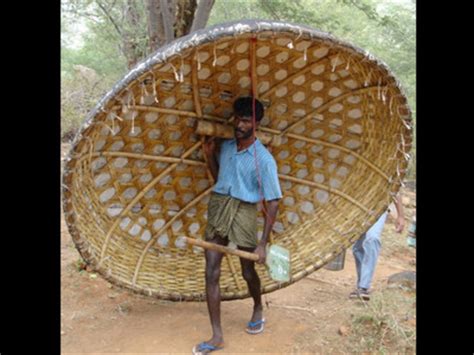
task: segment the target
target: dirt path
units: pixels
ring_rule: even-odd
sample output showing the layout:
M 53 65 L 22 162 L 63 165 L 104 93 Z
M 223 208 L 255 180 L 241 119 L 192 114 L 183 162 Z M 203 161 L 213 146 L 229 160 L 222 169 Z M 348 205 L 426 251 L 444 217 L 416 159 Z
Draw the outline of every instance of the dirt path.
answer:
M 62 353 L 189 353 L 193 345 L 210 337 L 210 327 L 205 303 L 185 302 L 180 303 L 157 300 L 134 294 L 111 285 L 99 277 L 85 271 L 79 272 L 76 265 L 80 259 L 63 222 L 61 262 L 62 269 L 61 316 L 62 342 Z M 361 306 L 346 297 L 353 288 L 355 277 L 355 267 L 351 253 L 347 253 L 345 270 L 335 272 L 323 269 L 288 287 L 264 296 L 267 325 L 265 332 L 257 336 L 246 335 L 244 327 L 250 316 L 252 304 L 251 299 L 222 302 L 222 320 L 226 344 L 225 353 L 289 353 L 310 347 L 312 352 L 327 351 L 340 341 L 339 328 L 348 322 L 348 316 L 352 308 Z M 400 258 L 388 260 L 381 255 L 374 281 L 374 289 L 383 288 L 389 275 L 400 271 L 414 269 L 414 265 L 409 265 L 409 258 Z

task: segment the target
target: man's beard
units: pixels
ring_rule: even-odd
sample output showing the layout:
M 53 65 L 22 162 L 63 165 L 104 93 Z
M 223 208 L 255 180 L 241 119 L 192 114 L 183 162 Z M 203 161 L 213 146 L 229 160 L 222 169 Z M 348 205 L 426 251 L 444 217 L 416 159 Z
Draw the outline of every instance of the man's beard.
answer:
M 251 129 L 247 131 L 246 132 L 237 130 L 235 130 L 234 134 L 236 139 L 245 139 L 250 138 L 253 134 L 253 130 Z M 237 136 L 237 132 L 241 133 L 241 136 L 239 137 Z

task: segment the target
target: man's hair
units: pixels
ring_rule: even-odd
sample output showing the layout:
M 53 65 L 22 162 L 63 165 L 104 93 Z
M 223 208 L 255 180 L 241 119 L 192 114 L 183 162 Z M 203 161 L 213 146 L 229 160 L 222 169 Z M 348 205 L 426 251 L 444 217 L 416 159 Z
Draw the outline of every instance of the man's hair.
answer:
M 241 97 L 236 100 L 233 105 L 234 115 L 241 117 L 252 117 L 253 109 L 252 111 L 253 105 L 253 96 L 247 96 L 245 97 Z M 258 123 L 263 117 L 264 113 L 264 109 L 263 105 L 259 100 L 255 99 L 255 118 Z

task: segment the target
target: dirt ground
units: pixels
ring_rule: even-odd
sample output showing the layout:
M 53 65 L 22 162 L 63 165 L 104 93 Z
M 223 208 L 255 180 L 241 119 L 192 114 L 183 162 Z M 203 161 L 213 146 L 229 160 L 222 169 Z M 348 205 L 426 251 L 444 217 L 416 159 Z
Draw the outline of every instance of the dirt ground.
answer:
M 263 296 L 265 317 L 267 321 L 265 331 L 258 335 L 249 335 L 243 330 L 250 317 L 252 304 L 250 299 L 223 302 L 221 313 L 226 348 L 216 354 L 233 353 L 341 353 L 365 351 L 414 352 L 413 344 L 407 348 L 407 329 L 415 333 L 416 321 L 415 309 L 416 299 L 415 293 L 406 289 L 388 287 L 387 280 L 390 275 L 403 271 L 416 271 L 415 250 L 406 246 L 406 235 L 415 205 L 415 193 L 405 190 L 404 197 L 407 221 L 407 226 L 402 234 L 395 233 L 392 217 L 388 219 L 382 237 L 382 248 L 372 287 L 372 300 L 368 303 L 348 299 L 348 294 L 354 289 L 356 277 L 354 260 L 350 251 L 346 253 L 345 268 L 340 271 L 331 271 L 323 268 L 290 286 Z M 155 299 L 133 294 L 110 284 L 98 275 L 78 268 L 81 259 L 67 230 L 66 224 L 62 219 L 61 230 L 61 348 L 63 354 L 82 353 L 178 353 L 189 354 L 194 345 L 210 337 L 210 327 L 206 304 L 202 302 L 174 302 Z

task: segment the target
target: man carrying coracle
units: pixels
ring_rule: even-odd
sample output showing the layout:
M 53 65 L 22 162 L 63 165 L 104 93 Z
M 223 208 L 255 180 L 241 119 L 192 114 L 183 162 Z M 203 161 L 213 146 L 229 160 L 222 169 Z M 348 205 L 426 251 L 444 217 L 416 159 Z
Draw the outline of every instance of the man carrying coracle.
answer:
M 222 141 L 219 153 L 215 139 L 211 138 L 206 141 L 204 148 L 210 170 L 216 182 L 208 204 L 208 222 L 205 232 L 206 241 L 226 246 L 230 241 L 237 245 L 239 249 L 258 254 L 260 265 L 265 262 L 267 241 L 277 214 L 278 202 L 282 195 L 278 179 L 276 162 L 271 154 L 255 136 L 255 131 L 264 114 L 263 104 L 251 97 L 240 97 L 233 103 L 234 115 L 235 139 Z M 220 313 L 220 295 L 219 280 L 223 253 L 211 250 L 205 250 L 206 268 L 205 274 L 207 303 L 213 333 L 211 339 L 193 347 L 193 354 L 203 354 L 222 349 L 224 344 Z M 254 302 L 253 313 L 245 331 L 250 334 L 257 334 L 263 331 L 265 322 L 262 305 L 260 280 L 254 266 L 254 261 L 240 258 L 242 273 Z M 266 201 L 264 227 L 261 239 L 257 239 L 257 203 L 263 199 Z

